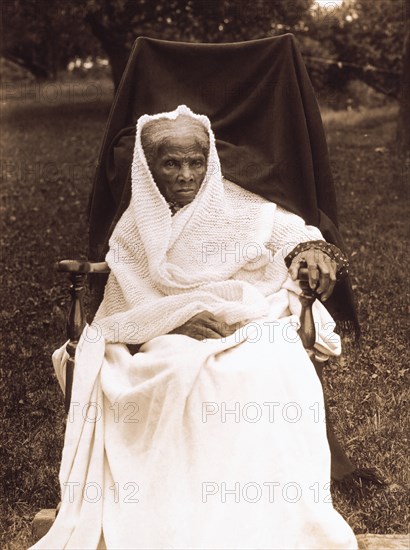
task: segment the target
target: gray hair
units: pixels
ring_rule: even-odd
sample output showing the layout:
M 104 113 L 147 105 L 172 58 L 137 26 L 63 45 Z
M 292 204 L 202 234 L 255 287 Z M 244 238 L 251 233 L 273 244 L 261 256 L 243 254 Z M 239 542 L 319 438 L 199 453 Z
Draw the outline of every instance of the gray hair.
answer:
M 192 135 L 196 144 L 201 148 L 204 155 L 207 158 L 209 151 L 209 136 L 207 128 L 200 122 L 196 119 L 187 115 L 181 114 L 175 119 L 162 118 L 150 121 L 143 126 L 141 134 L 141 142 L 148 163 L 149 165 L 158 154 L 160 147 L 170 142 L 175 135 Z

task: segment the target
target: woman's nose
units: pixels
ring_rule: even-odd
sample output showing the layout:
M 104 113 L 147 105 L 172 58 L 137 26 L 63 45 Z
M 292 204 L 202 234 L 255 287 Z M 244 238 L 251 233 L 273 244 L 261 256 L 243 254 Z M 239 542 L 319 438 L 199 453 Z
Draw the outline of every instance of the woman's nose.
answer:
M 189 181 L 193 180 L 193 176 L 192 171 L 188 163 L 183 163 L 180 170 L 178 175 L 179 179 L 185 181 Z

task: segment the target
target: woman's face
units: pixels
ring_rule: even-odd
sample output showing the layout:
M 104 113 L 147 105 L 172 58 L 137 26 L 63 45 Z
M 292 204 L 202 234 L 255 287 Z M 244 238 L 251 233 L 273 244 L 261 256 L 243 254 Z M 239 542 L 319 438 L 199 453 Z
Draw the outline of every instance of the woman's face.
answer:
M 161 193 L 168 202 L 176 202 L 183 206 L 190 203 L 196 196 L 205 177 L 207 160 L 203 150 L 194 136 L 190 135 L 180 136 L 176 135 L 159 148 L 157 155 L 149 164 L 152 175 Z

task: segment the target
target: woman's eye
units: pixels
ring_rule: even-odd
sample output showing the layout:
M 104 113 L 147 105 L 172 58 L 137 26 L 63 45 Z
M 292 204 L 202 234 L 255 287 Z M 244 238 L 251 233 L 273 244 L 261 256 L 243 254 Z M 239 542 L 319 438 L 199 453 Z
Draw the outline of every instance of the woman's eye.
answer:
M 174 160 L 167 160 L 166 162 L 166 166 L 169 167 L 174 167 L 176 164 Z
M 203 167 L 204 164 L 202 160 L 196 160 L 192 163 L 195 168 L 199 168 Z

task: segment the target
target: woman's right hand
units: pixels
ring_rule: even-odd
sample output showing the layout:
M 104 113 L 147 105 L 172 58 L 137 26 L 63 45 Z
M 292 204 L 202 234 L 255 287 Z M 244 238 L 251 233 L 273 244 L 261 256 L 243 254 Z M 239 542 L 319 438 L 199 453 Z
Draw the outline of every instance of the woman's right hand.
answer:
M 174 329 L 168 334 L 182 334 L 198 340 L 213 339 L 229 336 L 239 328 L 240 324 L 229 325 L 225 322 L 220 320 L 211 313 L 207 311 L 204 311 L 194 316 L 181 326 Z

